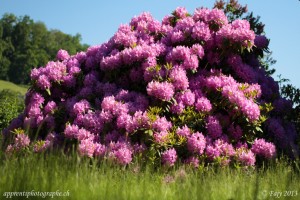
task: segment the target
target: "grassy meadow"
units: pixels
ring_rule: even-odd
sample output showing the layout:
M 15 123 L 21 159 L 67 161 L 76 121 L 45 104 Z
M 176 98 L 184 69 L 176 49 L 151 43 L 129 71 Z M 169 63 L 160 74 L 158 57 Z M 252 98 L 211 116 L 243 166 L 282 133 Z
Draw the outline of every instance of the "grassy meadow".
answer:
M 22 94 L 23 95 L 25 95 L 28 89 L 28 86 L 21 86 L 14 84 L 14 83 L 2 80 L 0 80 L 0 91 L 3 90 L 7 90 L 5 89 L 11 90 L 15 92 L 18 92 Z
M 140 166 L 136 162 L 126 167 L 113 166 L 108 163 L 100 163 L 95 160 L 55 153 L 46 155 L 40 154 L 32 154 L 28 156 L 20 157 L 6 157 L 1 154 L 0 173 L 0 194 L 4 195 L 7 192 L 28 192 L 32 191 L 39 192 L 53 192 L 58 191 L 69 196 L 53 196 L 54 199 L 156 199 L 214 199 L 218 200 L 227 199 L 247 200 L 254 199 L 275 199 L 279 197 L 282 199 L 300 199 L 300 186 L 299 182 L 300 178 L 299 169 L 293 168 L 285 161 L 276 161 L 268 167 L 262 167 L 258 169 L 234 169 L 227 167 L 223 168 L 209 167 L 203 167 L 197 170 L 186 167 L 177 167 L 170 169 L 161 168 L 154 169 L 148 165 Z M 12 199 L 17 199 L 21 197 L 12 197 Z M 29 199 L 33 198 L 29 195 Z

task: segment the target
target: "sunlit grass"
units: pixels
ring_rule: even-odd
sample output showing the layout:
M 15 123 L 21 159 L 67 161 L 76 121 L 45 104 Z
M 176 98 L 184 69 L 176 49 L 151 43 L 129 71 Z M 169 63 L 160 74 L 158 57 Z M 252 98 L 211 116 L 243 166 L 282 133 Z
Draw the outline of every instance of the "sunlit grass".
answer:
M 28 86 L 21 86 L 14 84 L 14 83 L 2 80 L 0 80 L 0 91 L 3 90 L 7 89 L 10 90 L 21 93 L 23 95 L 25 95 L 28 89 Z
M 206 167 L 196 170 L 187 167 L 183 168 L 178 166 L 173 169 L 166 169 L 164 168 L 154 169 L 148 165 L 140 166 L 136 163 L 125 167 L 115 166 L 108 163 L 102 163 L 74 156 L 68 156 L 56 153 L 56 154 L 43 155 L 39 154 L 22 157 L 14 157 L 6 158 L 1 154 L 0 175 L 0 196 L 7 192 L 16 191 L 20 192 L 27 191 L 33 191 L 50 192 L 52 191 L 69 192 L 69 197 L 58 197 L 64 199 L 175 199 L 265 199 L 273 199 L 272 192 L 282 192 L 282 199 L 285 191 L 295 191 L 300 192 L 300 186 L 299 182 L 300 178 L 299 171 L 284 161 L 280 161 L 275 162 L 268 167 L 263 167 L 259 169 L 239 169 Z M 300 193 L 297 196 L 292 198 L 296 199 L 300 197 Z

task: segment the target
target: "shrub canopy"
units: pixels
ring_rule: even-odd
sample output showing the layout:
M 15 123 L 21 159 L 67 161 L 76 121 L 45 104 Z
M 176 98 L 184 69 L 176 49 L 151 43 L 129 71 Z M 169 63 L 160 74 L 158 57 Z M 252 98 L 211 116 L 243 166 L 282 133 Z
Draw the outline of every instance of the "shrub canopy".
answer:
M 68 148 L 75 145 L 79 153 L 83 156 L 104 158 L 123 165 L 130 163 L 136 155 L 156 163 L 172 166 L 177 162 L 187 163 L 196 167 L 201 163 L 217 162 L 222 165 L 235 164 L 253 166 L 257 159 L 271 159 L 279 152 L 283 151 L 292 155 L 297 151 L 295 143 L 297 133 L 293 124 L 285 120 L 285 116 L 292 108 L 291 102 L 281 97 L 278 85 L 261 64 L 261 58 L 268 47 L 269 40 L 246 20 L 228 18 L 222 9 L 197 8 L 192 16 L 185 8 L 179 7 L 172 14 L 163 18 L 162 22 L 157 21 L 147 12 L 133 18 L 129 24 L 122 25 L 109 41 L 100 45 L 91 47 L 85 52 L 80 52 L 71 56 L 64 49 L 58 52 L 56 61 L 50 61 L 44 67 L 31 70 L 32 87 L 26 96 L 26 107 L 24 113 L 14 120 L 5 133 L 6 139 L 14 141 L 6 148 L 8 153 L 25 148 L 38 152 L 53 148 Z

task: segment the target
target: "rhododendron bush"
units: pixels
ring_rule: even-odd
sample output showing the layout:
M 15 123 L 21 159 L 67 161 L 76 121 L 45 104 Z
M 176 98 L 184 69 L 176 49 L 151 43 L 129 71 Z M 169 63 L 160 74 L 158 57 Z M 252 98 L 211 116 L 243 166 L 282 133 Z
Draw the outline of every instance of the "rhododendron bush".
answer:
M 31 73 L 32 86 L 26 95 L 26 110 L 3 132 L 7 144 L 6 153 L 20 152 L 24 149 L 39 152 L 60 148 L 67 150 L 75 147 L 80 156 L 93 157 L 124 165 L 131 163 L 136 157 L 158 164 L 172 166 L 177 163 L 189 164 L 196 167 L 202 164 L 213 163 L 224 165 L 254 166 L 257 160 L 271 159 L 282 152 L 293 156 L 298 150 L 295 144 L 297 134 L 293 124 L 285 120 L 285 116 L 292 108 L 292 104 L 280 96 L 279 86 L 260 64 L 261 53 L 267 50 L 269 41 L 264 35 L 258 35 L 252 30 L 249 21 L 237 19 L 229 20 L 223 10 L 199 8 L 191 15 L 185 8 L 179 7 L 172 14 L 163 18 L 162 22 L 155 20 L 150 13 L 145 13 L 133 18 L 129 24 L 122 25 L 108 42 L 88 48 L 86 52 L 80 52 L 75 55 L 69 55 L 64 49 L 58 52 L 56 61 L 51 61 L 43 67 L 33 69 Z

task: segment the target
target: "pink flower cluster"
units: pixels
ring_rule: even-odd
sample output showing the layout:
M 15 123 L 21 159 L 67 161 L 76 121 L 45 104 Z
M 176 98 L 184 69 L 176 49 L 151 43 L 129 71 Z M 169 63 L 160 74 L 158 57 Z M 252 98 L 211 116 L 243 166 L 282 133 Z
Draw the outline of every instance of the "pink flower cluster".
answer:
M 32 145 L 35 153 L 61 147 L 70 148 L 77 144 L 79 155 L 105 159 L 121 165 L 131 164 L 136 155 L 151 156 L 145 152 L 154 147 L 156 154 L 164 165 L 172 166 L 178 161 L 197 167 L 200 162 L 221 162 L 223 166 L 235 162 L 252 167 L 257 156 L 267 159 L 273 158 L 278 148 L 288 149 L 296 140 L 294 127 L 284 121 L 284 116 L 292 104 L 280 97 L 278 84 L 259 65 L 259 56 L 253 50 L 245 53 L 246 49 L 267 49 L 268 41 L 265 36 L 255 35 L 248 21 L 242 20 L 229 21 L 222 10 L 201 8 L 195 10 L 194 14 L 190 15 L 185 8 L 180 7 L 160 22 L 154 19 L 150 13 L 144 13 L 133 18 L 129 24 L 122 25 L 110 40 L 100 45 L 89 47 L 86 52 L 81 52 L 71 56 L 66 50 L 60 50 L 57 55 L 57 61 L 51 61 L 43 67 L 33 69 L 31 73 L 32 86 L 26 95 L 24 112 L 4 131 L 4 138 L 10 138 L 11 130 L 18 128 L 28 131 L 22 135 L 13 135 L 14 141 L 6 148 L 9 152 Z M 275 107 L 273 112 L 265 112 L 265 104 L 273 104 Z M 262 130 L 264 135 L 259 139 L 254 136 Z M 262 117 L 270 117 L 265 123 Z M 39 138 L 34 141 L 36 132 Z M 280 146 L 281 141 L 285 141 L 284 145 Z

